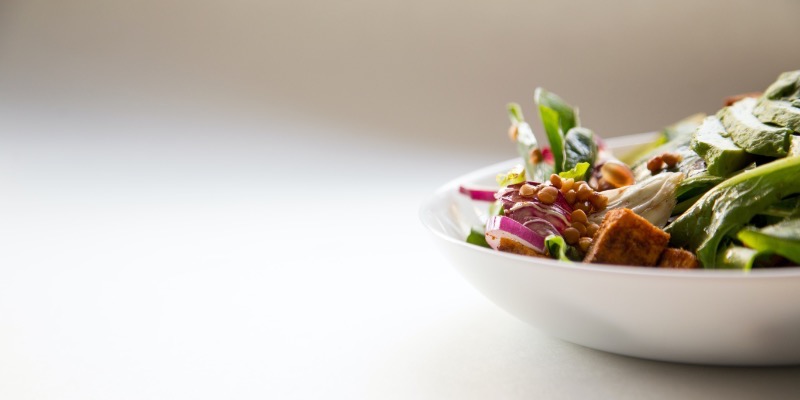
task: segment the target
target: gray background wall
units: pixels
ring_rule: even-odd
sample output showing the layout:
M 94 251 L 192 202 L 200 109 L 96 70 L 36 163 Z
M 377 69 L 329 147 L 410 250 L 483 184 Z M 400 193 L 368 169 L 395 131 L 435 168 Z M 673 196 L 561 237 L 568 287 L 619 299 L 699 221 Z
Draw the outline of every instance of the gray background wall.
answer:
M 7 0 L 0 3 L 0 98 L 9 107 L 26 109 L 48 107 L 93 115 L 133 111 L 141 115 L 180 115 L 189 118 L 245 115 L 342 128 L 344 140 L 385 140 L 410 146 L 439 148 L 490 161 L 512 155 L 504 136 L 507 122 L 503 107 L 507 101 L 521 102 L 533 118 L 532 91 L 541 84 L 582 108 L 583 123 L 606 137 L 652 130 L 697 111 L 715 112 L 724 96 L 764 88 L 781 71 L 799 68 L 800 2 L 785 0 L 755 1 L 510 1 L 271 1 L 147 0 L 130 2 Z M 285 133 L 264 130 L 277 142 L 285 140 Z

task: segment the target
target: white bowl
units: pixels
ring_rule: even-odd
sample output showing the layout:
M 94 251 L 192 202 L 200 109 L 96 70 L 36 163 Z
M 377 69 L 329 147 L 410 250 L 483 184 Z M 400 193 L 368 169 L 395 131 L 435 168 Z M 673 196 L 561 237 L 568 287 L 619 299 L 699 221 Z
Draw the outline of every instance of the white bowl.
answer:
M 587 347 L 630 356 L 674 362 L 726 365 L 777 365 L 800 364 L 800 268 L 760 269 L 747 273 L 729 270 L 678 270 L 560 262 L 499 252 L 469 244 L 464 241 L 471 226 L 481 225 L 488 203 L 474 202 L 457 192 L 460 185 L 493 185 L 496 173 L 506 171 L 519 162 L 514 159 L 478 170 L 458 178 L 443 186 L 421 207 L 420 216 L 441 249 L 460 273 L 489 299 L 509 313 L 551 335 Z M 630 139 L 642 141 L 640 135 Z

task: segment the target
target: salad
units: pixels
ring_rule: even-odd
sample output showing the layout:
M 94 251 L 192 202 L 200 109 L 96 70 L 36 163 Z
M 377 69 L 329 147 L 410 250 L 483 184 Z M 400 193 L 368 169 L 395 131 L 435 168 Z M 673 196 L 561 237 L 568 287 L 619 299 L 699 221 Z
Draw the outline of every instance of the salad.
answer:
M 763 93 L 752 93 L 732 98 L 714 115 L 696 114 L 663 129 L 655 141 L 617 159 L 593 131 L 581 125 L 577 109 L 555 94 L 537 87 L 534 99 L 548 145 L 540 144 L 517 103 L 507 105 L 511 126 L 508 133 L 521 159 L 519 166 L 497 176 L 498 188 L 460 187 L 461 192 L 476 201 L 488 202 L 489 213 L 484 226 L 473 228 L 466 242 L 502 251 L 566 261 L 674 268 L 707 268 L 748 269 L 800 265 L 800 70 L 782 73 Z

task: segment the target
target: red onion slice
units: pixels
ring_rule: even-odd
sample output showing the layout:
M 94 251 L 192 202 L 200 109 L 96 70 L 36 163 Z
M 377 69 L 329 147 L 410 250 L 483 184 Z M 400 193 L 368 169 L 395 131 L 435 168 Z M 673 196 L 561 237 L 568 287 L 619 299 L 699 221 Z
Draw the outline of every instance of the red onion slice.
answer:
M 537 201 L 516 202 L 510 209 L 506 210 L 505 215 L 521 223 L 526 226 L 529 226 L 529 221 L 544 220 L 550 225 L 557 229 L 558 235 L 571 226 L 571 213 L 565 210 L 557 204 L 552 204 L 548 205 Z
M 502 238 L 504 238 L 512 240 L 524 246 L 541 253 L 545 252 L 544 244 L 546 236 L 536 232 L 510 218 L 502 216 L 497 216 L 492 218 L 487 222 L 486 229 L 486 241 L 493 249 L 498 250 Z
M 491 202 L 496 200 L 495 195 L 498 191 L 495 189 L 482 188 L 459 186 L 459 192 L 463 194 L 467 195 L 473 200 L 483 201 L 487 201 Z

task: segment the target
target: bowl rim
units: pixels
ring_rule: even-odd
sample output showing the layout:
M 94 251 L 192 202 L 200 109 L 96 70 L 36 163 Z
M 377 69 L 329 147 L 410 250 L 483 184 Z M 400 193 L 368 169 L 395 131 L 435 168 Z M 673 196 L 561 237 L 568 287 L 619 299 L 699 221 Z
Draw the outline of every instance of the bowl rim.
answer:
M 457 240 L 439 229 L 432 222 L 435 214 L 433 210 L 436 200 L 451 193 L 459 196 L 458 189 L 462 183 L 474 181 L 478 178 L 494 174 L 511 164 L 520 162 L 516 157 L 504 161 L 492 164 L 462 175 L 449 181 L 434 191 L 420 206 L 418 210 L 418 217 L 426 228 L 436 237 L 457 246 L 461 246 L 469 251 L 475 251 L 518 262 L 529 263 L 539 268 L 545 267 L 565 271 L 586 272 L 635 276 L 664 277 L 683 279 L 722 279 L 748 280 L 800 278 L 800 267 L 789 267 L 754 269 L 747 271 L 728 269 L 677 269 L 607 264 L 568 263 L 552 259 L 538 258 L 493 250 L 467 243 L 465 240 Z M 628 136 L 618 137 L 614 142 L 620 142 Z M 630 135 L 636 137 L 652 134 Z

